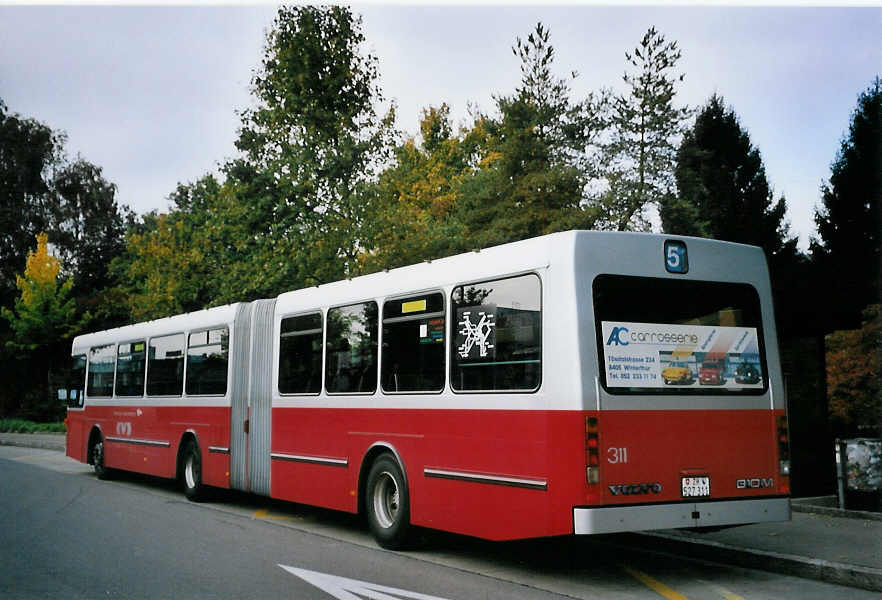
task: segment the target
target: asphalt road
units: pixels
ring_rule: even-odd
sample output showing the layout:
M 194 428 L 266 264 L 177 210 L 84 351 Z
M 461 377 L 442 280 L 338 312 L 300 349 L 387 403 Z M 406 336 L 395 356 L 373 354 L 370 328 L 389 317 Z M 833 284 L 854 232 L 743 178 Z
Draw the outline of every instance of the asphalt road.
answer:
M 374 545 L 361 521 L 352 516 L 227 492 L 206 504 L 189 504 L 171 481 L 125 474 L 113 481 L 97 481 L 87 467 L 52 451 L 0 446 L 0 598 L 251 598 L 427 600 L 593 598 L 714 600 L 880 598 L 879 594 L 791 577 L 644 552 L 637 541 L 623 547 L 614 536 L 494 543 L 427 531 L 419 548 L 408 553 L 387 552 Z

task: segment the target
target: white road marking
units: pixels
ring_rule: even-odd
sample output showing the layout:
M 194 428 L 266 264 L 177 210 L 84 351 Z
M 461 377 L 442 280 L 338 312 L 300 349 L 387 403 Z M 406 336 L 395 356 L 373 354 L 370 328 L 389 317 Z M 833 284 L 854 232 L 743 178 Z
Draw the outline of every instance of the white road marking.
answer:
M 283 565 L 277 565 L 292 574 L 297 576 L 339 600 L 400 600 L 404 599 L 419 600 L 446 600 L 439 597 L 380 585 L 367 582 Z

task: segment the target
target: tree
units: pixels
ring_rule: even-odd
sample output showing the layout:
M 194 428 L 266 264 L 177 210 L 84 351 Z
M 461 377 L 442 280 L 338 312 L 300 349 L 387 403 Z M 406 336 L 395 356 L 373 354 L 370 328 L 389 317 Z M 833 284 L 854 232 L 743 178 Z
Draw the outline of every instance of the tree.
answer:
M 673 185 L 672 177 L 677 140 L 691 111 L 687 108 L 675 106 L 676 84 L 683 81 L 685 75 L 672 73 L 682 55 L 676 42 L 667 42 L 662 34 L 650 27 L 633 53 L 625 52 L 626 60 L 637 72 L 625 72 L 623 79 L 629 89 L 628 93 L 615 96 L 612 103 L 611 138 L 606 146 L 603 165 L 609 188 L 602 201 L 604 213 L 603 227 L 617 230 L 644 229 L 648 227 L 645 211 L 648 207 L 659 205 L 671 192 Z
M 105 179 L 101 168 L 79 157 L 72 163 L 64 162 L 58 166 L 51 183 L 55 206 L 51 218 L 51 233 L 56 251 L 74 282 L 73 293 L 81 313 L 90 313 L 93 319 L 89 327 L 93 329 L 106 329 L 124 324 L 129 317 L 117 288 L 118 281 L 112 276 L 109 267 L 111 261 L 125 251 L 126 223 L 134 220 L 134 214 L 126 207 L 119 204 L 116 197 L 117 187 Z
M 752 143 L 748 134 L 742 127 L 733 109 L 725 107 L 724 99 L 714 93 L 698 114 L 693 127 L 686 132 L 677 152 L 674 174 L 678 193 L 665 199 L 661 204 L 660 214 L 664 231 L 671 234 L 699 236 L 760 246 L 765 249 L 769 257 L 779 257 L 785 254 L 795 256 L 797 239 L 789 236 L 789 227 L 785 220 L 786 202 L 783 196 L 776 201 L 766 176 L 760 152 Z
M 878 435 L 882 422 L 880 398 L 882 394 L 882 374 L 879 352 L 882 347 L 882 315 L 879 304 L 868 306 L 863 312 L 864 321 L 860 329 L 836 331 L 826 337 L 826 354 L 827 387 L 830 416 L 839 435 L 843 437 L 850 435 Z
M 263 62 L 251 81 L 256 107 L 244 111 L 237 145 L 245 157 L 228 165 L 226 170 L 259 223 L 269 227 L 252 256 L 254 269 L 269 278 L 263 290 L 274 291 L 341 278 L 350 272 L 363 243 L 359 234 L 378 170 L 384 161 L 393 136 L 393 110 L 380 117 L 374 104 L 383 100 L 378 84 L 377 58 L 361 51 L 364 40 L 360 21 L 345 7 L 282 6 L 267 37 Z
M 494 245 L 576 227 L 590 228 L 596 220 L 596 214 L 586 195 L 586 185 L 595 172 L 589 147 L 596 141 L 602 127 L 602 120 L 599 116 L 601 101 L 592 94 L 581 101 L 571 99 L 570 81 L 553 75 L 552 67 L 555 54 L 548 29 L 539 23 L 524 41 L 518 37 L 512 51 L 520 59 L 521 83 L 511 96 L 495 96 L 498 117 L 481 116 L 479 121 L 486 132 L 486 148 L 477 171 L 460 185 L 459 218 L 465 228 L 464 236 L 471 247 Z
M 872 84 L 859 96 L 856 108 L 851 117 L 848 133 L 843 139 L 831 168 L 830 180 L 821 186 L 822 205 L 814 214 L 819 236 L 811 241 L 811 250 L 813 260 L 820 270 L 828 296 L 830 329 L 859 327 L 861 311 L 866 305 L 879 302 L 880 296 L 882 228 L 882 80 L 877 76 Z
M 50 222 L 50 193 L 53 169 L 60 161 L 64 137 L 38 121 L 8 112 L 6 106 L 0 98 L 0 306 L 10 306 L 16 293 L 16 276 L 25 261 L 30 242 L 38 232 L 47 230 Z
M 480 121 L 470 129 L 462 128 L 454 134 L 448 105 L 424 109 L 420 126 L 421 136 L 407 139 L 394 150 L 392 164 L 380 175 L 374 205 L 370 208 L 366 226 L 367 238 L 375 242 L 365 247 L 359 259 L 359 271 L 363 273 L 406 265 L 450 255 L 465 249 L 464 232 L 456 213 L 460 184 L 475 172 L 481 147 L 486 136 Z
M 664 231 L 671 234 L 705 237 L 759 246 L 765 250 L 771 271 L 773 291 L 778 309 L 776 313 L 779 335 L 785 337 L 795 334 L 806 335 L 807 324 L 811 324 L 816 306 L 811 300 L 813 283 L 806 260 L 797 249 L 798 239 L 790 235 L 789 226 L 785 219 L 786 202 L 783 196 L 776 200 L 767 178 L 760 152 L 752 143 L 733 109 L 726 106 L 722 97 L 714 94 L 699 112 L 693 126 L 685 132 L 678 150 L 674 173 L 678 194 L 671 194 L 661 203 L 660 214 Z
M 64 353 L 65 343 L 84 323 L 75 319 L 76 306 L 71 294 L 73 279 L 60 280 L 61 260 L 48 253 L 48 234 L 42 233 L 37 236 L 37 249 L 28 254 L 24 276 L 17 276 L 16 284 L 21 294 L 15 301 L 14 311 L 0 307 L 0 314 L 10 325 L 15 337 L 6 344 L 17 351 L 31 357 L 35 373 L 44 376 L 44 385 L 36 385 L 37 393 L 28 395 L 30 402 L 37 405 L 24 407 L 29 413 L 43 415 L 51 405 L 50 396 L 52 368 Z
M 53 179 L 52 186 L 59 198 L 59 207 L 53 218 L 54 240 L 64 263 L 74 276 L 75 291 L 83 294 L 107 288 L 113 284 L 107 268 L 109 260 L 123 251 L 125 244 L 125 224 L 131 214 L 128 208 L 118 204 L 116 197 L 116 186 L 105 179 L 101 168 L 79 157 L 74 163 L 61 165 Z
M 132 321 L 143 321 L 205 308 L 205 299 L 203 295 L 205 269 L 200 245 L 193 238 L 193 231 L 179 213 L 172 215 L 149 213 L 143 216 L 142 231 L 133 231 L 128 234 L 126 252 L 112 263 L 113 272 L 121 281 Z

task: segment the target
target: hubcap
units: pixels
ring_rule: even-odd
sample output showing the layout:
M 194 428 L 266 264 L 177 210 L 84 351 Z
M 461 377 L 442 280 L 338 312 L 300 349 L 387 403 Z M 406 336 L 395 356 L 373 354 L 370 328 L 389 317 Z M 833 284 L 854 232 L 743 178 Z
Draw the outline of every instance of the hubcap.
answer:
M 391 527 L 396 521 L 400 507 L 398 486 L 394 477 L 388 472 L 382 472 L 379 477 L 373 493 L 373 502 L 374 512 L 380 526 L 385 529 Z
M 191 455 L 186 461 L 185 470 L 185 478 L 187 487 L 193 489 L 196 485 L 196 468 L 194 464 L 194 459 Z
M 96 469 L 104 468 L 103 467 L 104 462 L 103 457 L 103 442 L 102 442 L 95 445 L 93 451 L 93 464 Z

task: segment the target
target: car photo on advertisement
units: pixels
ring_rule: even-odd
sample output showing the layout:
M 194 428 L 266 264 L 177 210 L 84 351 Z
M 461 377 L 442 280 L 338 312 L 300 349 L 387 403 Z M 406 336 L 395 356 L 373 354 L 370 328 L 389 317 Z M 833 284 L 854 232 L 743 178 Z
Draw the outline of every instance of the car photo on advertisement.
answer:
M 691 369 L 684 363 L 672 363 L 662 371 L 662 377 L 666 385 L 690 385 L 694 383 L 694 375 Z
M 752 385 L 760 382 L 760 374 L 757 368 L 752 363 L 743 363 L 738 366 L 735 372 L 735 381 L 739 384 Z
M 703 360 L 699 369 L 699 381 L 700 385 L 723 385 L 725 382 L 724 374 L 725 370 L 725 361 L 724 356 L 713 353 L 709 353 Z

